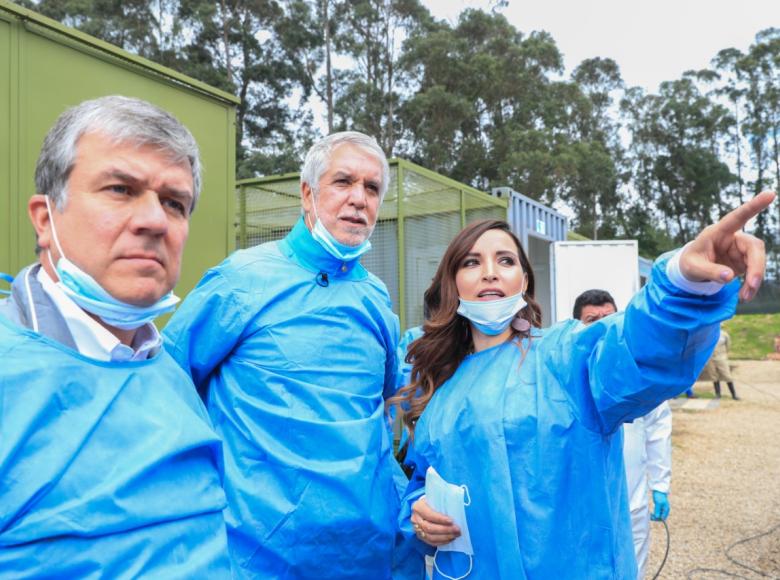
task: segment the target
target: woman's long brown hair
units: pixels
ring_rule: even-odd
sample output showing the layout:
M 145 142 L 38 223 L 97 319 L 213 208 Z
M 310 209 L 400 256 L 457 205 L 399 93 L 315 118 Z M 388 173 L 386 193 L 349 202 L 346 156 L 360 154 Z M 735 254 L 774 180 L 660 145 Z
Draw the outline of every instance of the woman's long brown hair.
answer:
M 506 222 L 498 220 L 481 220 L 466 226 L 450 243 L 440 263 L 431 285 L 425 293 L 425 307 L 428 317 L 423 327 L 424 335 L 412 343 L 406 356 L 406 361 L 412 364 L 411 383 L 400 389 L 396 395 L 388 400 L 388 405 L 394 404 L 403 409 L 403 419 L 412 440 L 417 421 L 439 387 L 453 375 L 463 360 L 474 349 L 469 321 L 457 313 L 459 298 L 455 280 L 463 262 L 477 241 L 485 232 L 495 229 L 503 231 L 509 235 L 515 243 L 522 268 L 527 278 L 527 288 L 525 294 L 526 305 L 517 315 L 527 320 L 532 327 L 541 327 L 541 309 L 534 299 L 535 285 L 531 264 L 519 241 Z M 519 334 L 526 334 L 512 328 L 512 339 Z

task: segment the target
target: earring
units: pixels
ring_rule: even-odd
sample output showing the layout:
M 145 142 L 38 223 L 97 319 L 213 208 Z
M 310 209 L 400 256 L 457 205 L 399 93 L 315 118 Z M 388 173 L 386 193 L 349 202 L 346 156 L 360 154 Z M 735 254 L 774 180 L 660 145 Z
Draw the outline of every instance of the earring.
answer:
M 511 323 L 512 328 L 520 332 L 524 333 L 530 331 L 531 325 L 529 321 L 523 318 L 516 316 Z

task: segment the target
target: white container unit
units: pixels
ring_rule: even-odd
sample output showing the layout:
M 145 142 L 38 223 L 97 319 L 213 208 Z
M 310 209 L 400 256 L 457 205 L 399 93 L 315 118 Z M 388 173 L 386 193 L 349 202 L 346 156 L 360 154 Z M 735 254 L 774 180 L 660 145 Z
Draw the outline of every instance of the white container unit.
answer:
M 553 291 L 553 303 L 552 320 L 556 322 L 571 318 L 574 302 L 578 295 L 589 289 L 599 289 L 608 291 L 615 300 L 618 310 L 623 310 L 640 287 L 638 244 L 636 240 L 611 240 L 607 241 L 584 241 L 576 242 L 560 241 L 552 243 L 551 264 Z

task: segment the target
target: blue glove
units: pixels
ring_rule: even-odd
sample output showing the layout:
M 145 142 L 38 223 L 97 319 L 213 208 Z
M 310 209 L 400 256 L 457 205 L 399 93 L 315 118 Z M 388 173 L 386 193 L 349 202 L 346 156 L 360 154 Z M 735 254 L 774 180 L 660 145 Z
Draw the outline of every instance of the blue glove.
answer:
M 668 494 L 655 490 L 652 492 L 654 508 L 651 519 L 655 521 L 665 521 L 670 513 L 670 505 L 668 499 Z

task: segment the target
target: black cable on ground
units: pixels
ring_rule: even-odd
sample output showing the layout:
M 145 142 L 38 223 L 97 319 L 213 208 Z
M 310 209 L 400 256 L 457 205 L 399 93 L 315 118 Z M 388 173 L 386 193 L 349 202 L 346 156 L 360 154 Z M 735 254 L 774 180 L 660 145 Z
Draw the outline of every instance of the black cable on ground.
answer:
M 666 548 L 664 556 L 659 568 L 655 575 L 653 576 L 652 580 L 656 580 L 659 576 L 665 565 L 669 554 L 670 548 L 670 534 L 668 526 L 665 520 L 660 520 L 664 527 L 666 532 Z
M 772 528 L 764 532 L 748 538 L 737 541 L 727 548 L 725 552 L 726 557 L 733 563 L 763 577 L 772 578 L 770 575 L 746 565 L 738 561 L 730 555 L 730 551 L 736 547 L 744 543 L 762 538 L 771 534 L 780 529 L 780 524 L 777 524 Z M 773 576 L 776 578 L 779 576 Z
M 730 562 L 753 573 L 765 578 L 780 579 L 780 575 L 770 575 L 740 562 L 730 555 L 730 551 L 740 545 L 769 535 L 780 529 L 779 523 L 768 530 L 759 534 L 738 540 L 727 547 L 725 551 L 725 555 Z M 722 569 L 706 568 L 696 568 L 688 571 L 686 578 L 692 580 L 694 573 L 707 572 L 714 572 L 725 576 L 747 580 L 751 580 L 744 576 L 726 571 Z
M 702 568 L 696 568 L 689 571 L 686 576 L 687 580 L 692 580 L 694 573 L 703 573 L 712 572 L 726 576 L 732 578 L 738 578 L 744 580 L 750 580 L 749 578 L 736 574 L 730 573 L 720 569 Z
M 729 554 L 731 550 L 740 545 L 769 535 L 780 529 L 780 523 L 767 531 L 753 536 L 736 541 L 726 548 L 725 553 L 728 560 L 737 566 L 750 571 L 762 577 L 780 580 L 780 575 L 773 576 L 746 565 L 738 561 Z M 688 571 L 685 578 L 692 580 L 694 573 L 699 573 L 712 572 L 733 578 L 739 578 L 745 580 L 750 580 L 747 577 L 720 569 L 708 568 L 696 568 Z M 780 399 L 778 395 L 760 388 L 752 384 L 742 381 L 741 384 L 760 392 L 774 399 Z
M 780 396 L 778 394 L 767 391 L 756 386 L 750 383 L 740 381 L 740 385 L 746 386 L 762 393 L 772 398 L 780 400 Z

